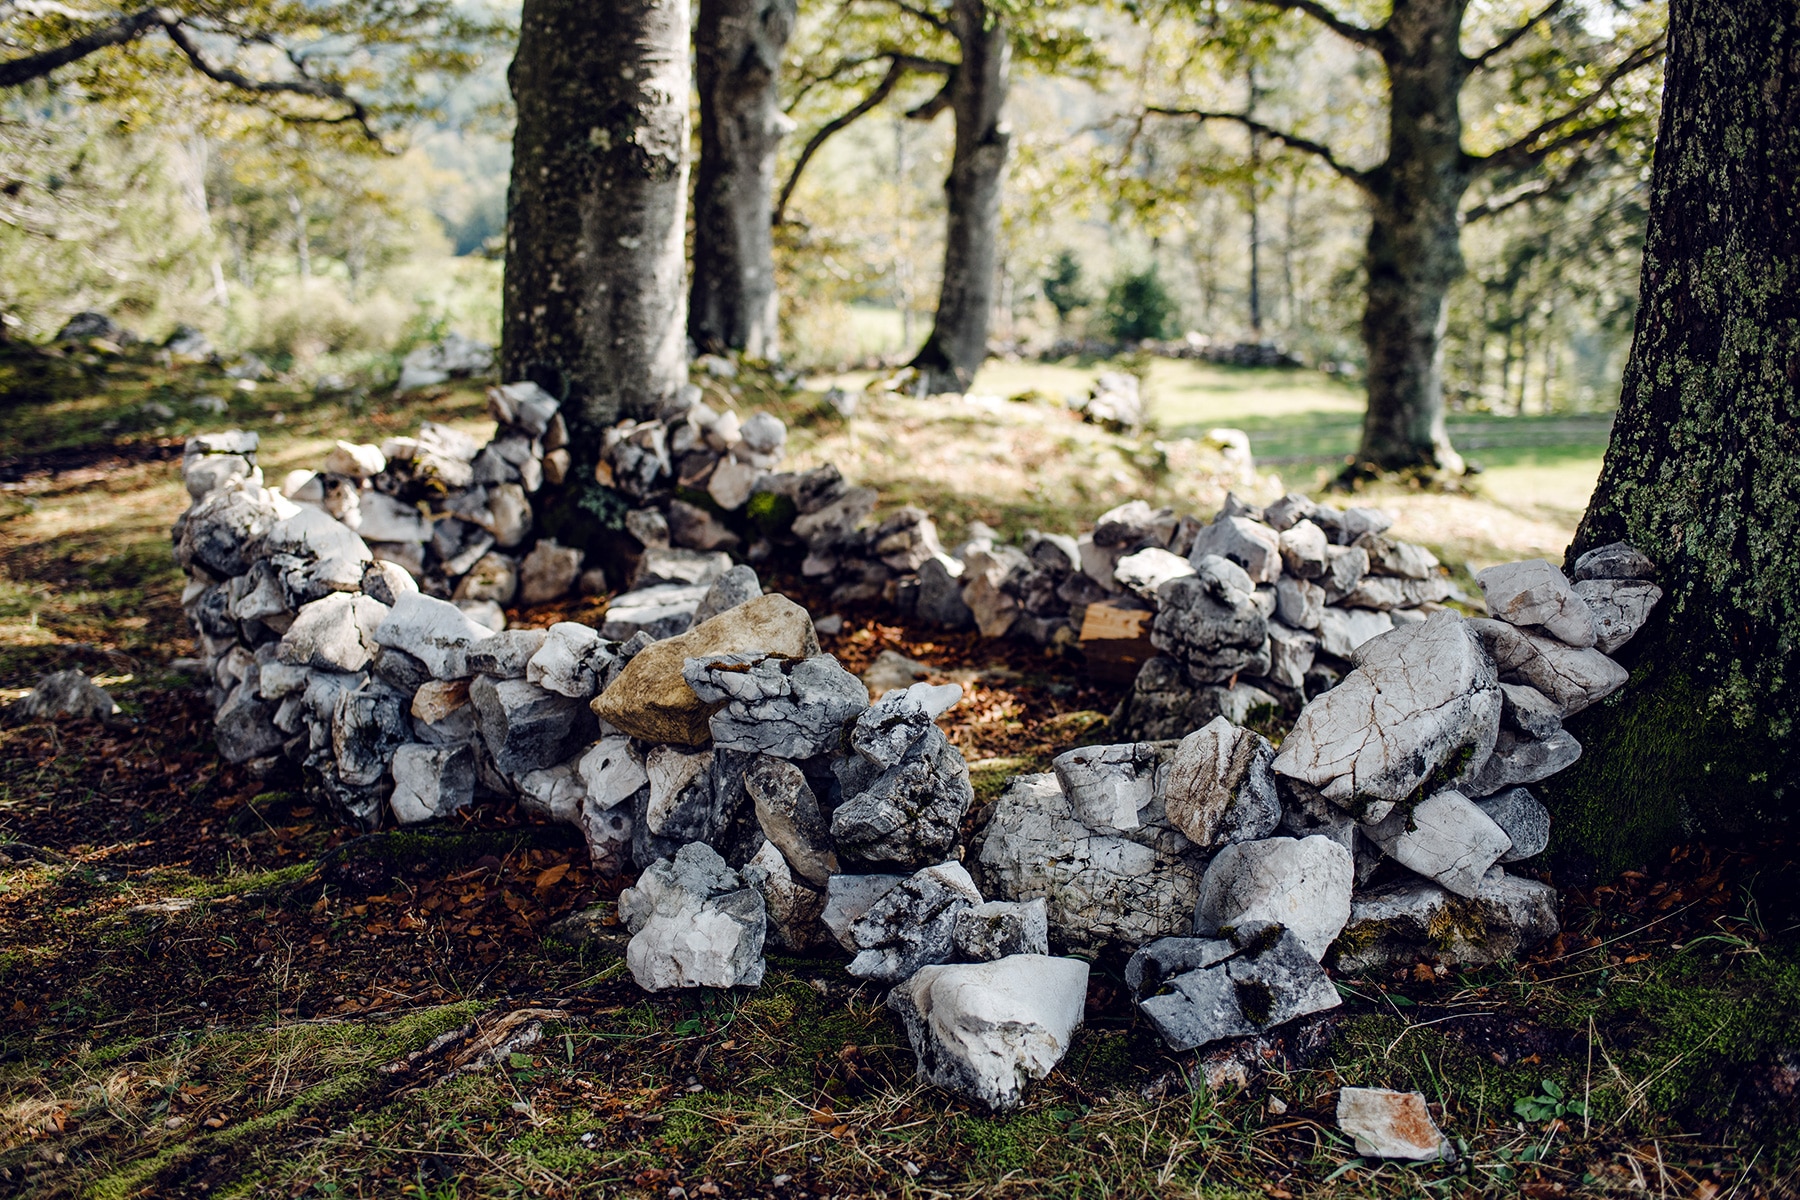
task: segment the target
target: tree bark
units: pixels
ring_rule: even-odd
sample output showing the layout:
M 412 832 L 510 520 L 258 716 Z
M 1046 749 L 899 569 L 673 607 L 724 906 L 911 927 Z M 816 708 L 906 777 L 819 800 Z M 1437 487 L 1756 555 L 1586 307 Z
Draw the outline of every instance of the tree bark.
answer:
M 981 0 L 954 0 L 950 23 L 962 56 L 950 84 L 950 102 L 956 124 L 953 157 L 945 188 L 948 209 L 943 276 L 933 330 L 911 364 L 920 371 L 919 388 L 925 393 L 966 391 L 986 355 L 998 250 L 1001 186 L 1011 135 L 1000 116 L 1007 96 L 1010 46 L 1002 19 Z
M 508 75 L 518 111 L 509 201 L 501 366 L 506 380 L 531 379 L 565 400 L 578 458 L 593 459 L 599 430 L 622 416 L 650 416 L 686 382 L 684 251 L 689 123 L 688 0 L 524 0 L 518 50 Z
M 1443 347 L 1449 289 L 1461 271 L 1458 208 L 1472 178 L 1464 157 L 1459 99 L 1470 69 L 1458 43 L 1467 0 L 1397 0 L 1387 28 L 1390 40 L 1384 56 L 1390 83 L 1389 152 L 1383 164 L 1365 176 L 1371 220 L 1366 249 L 1366 301 L 1362 330 L 1367 356 L 1368 405 L 1357 461 L 1361 469 L 1395 470 L 1422 469 L 1461 474 L 1464 465 L 1450 444 L 1444 422 Z
M 778 355 L 777 304 L 772 253 L 771 213 L 778 143 L 792 123 L 779 108 L 777 82 L 784 52 L 795 22 L 796 0 L 700 0 L 695 36 L 695 61 L 699 98 L 700 152 L 694 196 L 693 278 L 689 309 L 689 337 L 702 352 L 739 350 L 755 358 L 774 360 Z
M 1557 845 L 1607 871 L 1639 862 L 1684 834 L 1742 830 L 1792 818 L 1800 761 L 1790 746 L 1800 712 L 1800 286 L 1800 17 L 1791 0 L 1674 0 L 1635 340 L 1600 481 L 1569 554 L 1626 539 L 1656 560 L 1664 598 L 1644 631 L 1621 654 L 1633 677 L 1622 691 L 1569 723 L 1586 748 L 1580 761 L 1545 790 L 1557 819 Z

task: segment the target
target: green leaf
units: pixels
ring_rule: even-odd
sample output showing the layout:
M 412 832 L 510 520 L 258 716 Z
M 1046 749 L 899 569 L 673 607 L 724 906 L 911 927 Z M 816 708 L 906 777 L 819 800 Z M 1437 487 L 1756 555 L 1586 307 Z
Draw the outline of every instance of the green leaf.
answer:
M 532 1060 L 530 1056 L 522 1053 L 515 1052 L 510 1054 L 509 1059 L 510 1065 L 516 1069 L 520 1069 L 529 1068 L 532 1064 Z
M 1564 1093 L 1561 1085 L 1552 1080 L 1543 1080 L 1542 1085 L 1544 1094 L 1554 1099 L 1559 1099 L 1563 1098 Z

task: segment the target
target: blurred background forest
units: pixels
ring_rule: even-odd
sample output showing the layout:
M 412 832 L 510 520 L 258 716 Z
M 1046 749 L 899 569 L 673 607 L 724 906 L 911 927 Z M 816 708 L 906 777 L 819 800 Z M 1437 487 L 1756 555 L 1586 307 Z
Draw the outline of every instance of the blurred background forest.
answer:
M 505 76 L 517 6 L 468 5 L 467 40 L 434 70 L 413 73 L 414 95 L 377 144 L 346 129 L 311 129 L 220 98 L 211 81 L 166 62 L 171 46 L 144 39 L 0 94 L 0 313 L 10 337 L 43 342 L 77 311 L 103 311 L 152 342 L 191 325 L 226 355 L 252 352 L 299 386 L 391 381 L 406 350 L 450 332 L 497 342 L 512 111 Z M 1038 52 L 1016 55 L 993 344 L 1004 353 L 1051 358 L 1154 338 L 1221 347 L 1262 343 L 1354 383 L 1361 368 L 1362 253 L 1368 220 L 1356 189 L 1319 160 L 1230 124 L 1158 115 L 1183 105 L 1243 112 L 1326 143 L 1352 163 L 1381 155 L 1384 79 L 1367 57 L 1303 13 L 1178 0 L 1144 5 L 1030 5 Z M 777 183 L 785 183 L 814 135 L 879 92 L 879 102 L 817 149 L 785 200 L 776 234 L 784 360 L 803 372 L 904 363 L 929 329 L 941 265 L 951 121 L 930 106 L 940 79 L 901 74 L 883 90 L 884 52 L 934 35 L 897 5 L 871 0 L 805 0 L 784 66 L 781 95 L 794 129 L 784 141 Z M 1452 291 L 1445 348 L 1446 393 L 1452 411 L 1510 414 L 1592 412 L 1612 406 L 1631 333 L 1660 71 L 1652 65 L 1611 85 L 1607 134 L 1577 156 L 1517 179 L 1487 178 L 1464 205 L 1464 274 Z M 1559 96 L 1580 94 L 1594 46 L 1639 41 L 1663 19 L 1660 5 L 1590 0 L 1555 6 L 1510 70 L 1475 77 L 1461 98 L 1470 146 L 1498 145 Z M 1470 30 L 1511 28 L 1523 5 L 1472 4 Z

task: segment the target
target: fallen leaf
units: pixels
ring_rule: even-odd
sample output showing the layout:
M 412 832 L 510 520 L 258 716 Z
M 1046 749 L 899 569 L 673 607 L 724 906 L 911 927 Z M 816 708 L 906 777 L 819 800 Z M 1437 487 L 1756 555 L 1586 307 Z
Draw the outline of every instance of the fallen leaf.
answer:
M 534 885 L 535 889 L 540 891 L 548 889 L 563 878 L 569 870 L 571 863 L 563 862 L 545 869 L 537 875 Z

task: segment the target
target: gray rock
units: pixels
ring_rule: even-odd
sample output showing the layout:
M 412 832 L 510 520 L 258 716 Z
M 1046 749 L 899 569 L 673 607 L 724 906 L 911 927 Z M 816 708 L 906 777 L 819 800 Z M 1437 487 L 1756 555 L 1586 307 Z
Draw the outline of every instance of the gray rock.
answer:
M 1271 661 L 1267 633 L 1267 616 L 1257 602 L 1243 572 L 1223 559 L 1209 554 L 1195 560 L 1197 575 L 1167 582 L 1159 595 L 1160 610 L 1152 626 L 1151 642 L 1158 649 L 1182 662 L 1196 683 L 1223 682 L 1239 674 L 1264 675 Z
M 625 960 L 639 986 L 651 992 L 677 988 L 757 986 L 764 976 L 763 946 L 766 934 L 766 913 L 762 896 L 708 846 L 690 842 L 670 858 L 660 859 L 643 873 L 636 886 L 622 891 L 618 911 L 632 933 Z
M 377 632 L 391 614 L 388 607 L 369 597 L 350 593 L 335 593 L 302 606 L 280 643 L 279 661 L 325 671 L 356 672 L 368 666 L 379 646 Z
M 625 531 L 647 548 L 667 548 L 669 543 L 669 528 L 666 518 L 660 511 L 653 509 L 634 509 L 625 515 Z M 685 582 L 701 582 L 696 579 Z
M 1344 973 L 1370 972 L 1430 959 L 1447 967 L 1473 967 L 1508 961 L 1555 935 L 1559 930 L 1556 889 L 1538 881 L 1509 875 L 1497 867 L 1486 873 L 1474 898 L 1456 896 L 1435 883 L 1420 881 L 1400 883 L 1356 896 L 1349 919 L 1334 948 L 1336 969 Z
M 1132 500 L 1105 512 L 1098 518 L 1092 536 L 1093 545 L 1103 548 L 1120 548 L 1125 554 L 1146 544 L 1166 545 L 1176 522 L 1172 509 L 1154 510 L 1143 500 Z
M 1383 576 L 1367 576 L 1338 598 L 1335 603 L 1347 609 L 1366 609 L 1386 611 L 1415 608 L 1428 604 L 1439 603 L 1452 597 L 1455 589 L 1447 577 L 1437 576 L 1421 580 Z
M 633 749 L 628 738 L 612 735 L 600 739 L 584 753 L 576 767 L 587 793 L 586 805 L 591 809 L 605 811 L 619 807 L 648 785 L 649 778 L 642 759 Z
M 1282 548 L 1279 534 L 1267 526 L 1246 517 L 1223 515 L 1199 531 L 1188 558 L 1198 568 L 1205 557 L 1214 555 L 1230 560 L 1244 569 L 1254 583 L 1273 583 L 1280 578 L 1282 570 Z
M 1502 728 L 1511 729 L 1530 738 L 1543 739 L 1551 737 L 1562 730 L 1561 707 L 1530 685 L 1501 682 L 1500 687 L 1503 699 L 1502 712 Z
M 1541 740 L 1501 729 L 1493 751 L 1481 768 L 1471 774 L 1459 785 L 1464 794 L 1472 798 L 1487 796 L 1518 785 L 1538 782 L 1565 769 L 1579 759 L 1583 747 L 1572 735 L 1560 728 Z
M 1320 649 L 1339 658 L 1350 659 L 1363 644 L 1394 629 L 1392 617 L 1385 610 L 1349 609 L 1333 605 L 1321 608 L 1317 630 Z
M 632 578 L 633 587 L 641 589 L 660 584 L 673 584 L 686 586 L 711 585 L 732 569 L 731 557 L 723 551 L 705 552 L 648 543 Z M 628 523 L 637 513 L 628 515 Z M 646 530 L 645 536 L 656 536 Z M 661 535 L 667 537 L 666 528 Z
M 1586 603 L 1594 615 L 1597 633 L 1595 648 L 1606 654 L 1612 654 L 1629 642 L 1646 624 L 1651 612 L 1662 596 L 1662 589 L 1653 582 L 1636 580 L 1586 579 L 1573 583 L 1573 589 Z
M 954 931 L 959 913 L 983 901 L 980 894 L 961 863 L 947 862 L 921 869 L 874 901 L 850 926 L 850 936 L 858 951 L 847 970 L 856 977 L 891 983 L 908 978 L 922 966 L 949 961 L 954 949 Z
M 866 862 L 915 866 L 944 857 L 957 842 L 961 819 L 974 799 L 966 760 L 935 725 L 930 725 L 897 761 L 884 768 L 863 754 L 833 765 L 846 799 L 831 816 L 831 832 L 841 856 Z
M 1096 831 L 1076 820 L 1053 775 L 1015 777 L 995 803 L 993 815 L 980 838 L 976 856 L 985 886 L 998 898 L 1017 900 L 1045 898 L 1052 935 L 1059 944 L 1088 948 L 1114 942 L 1135 945 L 1159 936 L 1188 932 L 1206 861 L 1202 853 L 1169 825 L 1156 803 L 1139 815 L 1144 824 L 1127 832 Z
M 1330 543 L 1324 531 L 1309 520 L 1302 519 L 1279 534 L 1278 543 L 1282 561 L 1286 573 L 1303 580 L 1316 579 L 1325 574 L 1328 566 L 1328 551 Z
M 1577 649 L 1556 638 L 1539 635 L 1500 621 L 1478 619 L 1467 622 L 1497 666 L 1501 681 L 1531 685 L 1559 706 L 1565 718 L 1605 698 L 1628 681 L 1629 672 L 1595 648 Z
M 659 640 L 685 633 L 693 624 L 693 617 L 711 585 L 660 584 L 616 596 L 607 609 L 601 635 L 612 641 L 625 641 L 641 631 Z
M 1315 631 L 1319 629 L 1325 612 L 1325 593 L 1323 588 L 1308 581 L 1284 576 L 1276 585 L 1277 608 L 1276 613 L 1280 620 L 1297 629 Z
M 1512 847 L 1506 834 L 1489 816 L 1459 792 L 1446 790 L 1422 800 L 1409 811 L 1397 809 L 1383 821 L 1366 827 L 1365 834 L 1391 858 L 1460 896 L 1473 898 L 1479 891 L 1484 874 Z
M 742 869 L 743 878 L 762 896 L 767 914 L 767 940 L 779 949 L 798 954 L 810 951 L 827 936 L 820 919 L 825 905 L 824 893 L 796 875 L 785 858 L 772 842 L 765 841 Z
M 838 747 L 843 726 L 869 707 L 867 690 L 861 681 L 844 669 L 832 655 L 820 654 L 799 661 L 778 656 L 732 653 L 687 659 L 682 676 L 704 704 L 721 705 L 709 718 L 714 745 L 788 759 L 807 759 Z
M 1328 602 L 1334 603 L 1353 589 L 1367 573 L 1369 564 L 1367 553 L 1361 547 L 1334 545 L 1328 548 L 1326 572 L 1316 580 L 1325 590 Z
M 1023 552 L 1014 547 L 989 545 L 971 550 L 964 557 L 962 597 L 983 637 L 996 638 L 1005 636 L 1019 615 L 1020 603 L 1008 586 L 1014 579 L 1030 572 L 1033 566 Z
M 1249 723 L 1258 712 L 1279 713 L 1281 706 L 1276 696 L 1243 681 L 1233 686 L 1194 685 L 1176 660 L 1160 654 L 1146 660 L 1135 679 L 1131 690 L 1113 715 L 1110 727 L 1117 735 L 1143 741 L 1177 740 L 1219 716 L 1239 725 Z
M 1196 574 L 1195 569 L 1186 558 L 1157 547 L 1148 547 L 1121 558 L 1114 567 L 1113 578 L 1118 585 L 1148 600 L 1155 601 L 1159 588 L 1170 580 Z
M 544 645 L 549 635 L 546 629 L 516 629 L 489 635 L 469 645 L 463 656 L 465 670 L 469 673 L 485 674 L 498 679 L 526 678 L 531 660 Z
M 394 752 L 390 769 L 394 786 L 389 802 L 396 821 L 404 825 L 446 816 L 472 803 L 476 778 L 474 754 L 468 745 L 432 745 L 412 743 L 399 746 Z
M 820 889 L 840 870 L 828 818 L 800 769 L 786 760 L 760 756 L 745 776 L 745 787 L 754 805 L 759 827 L 795 872 Z
M 997 1112 L 1017 1108 L 1029 1081 L 1045 1077 L 1065 1055 L 1083 1015 L 1089 966 L 1077 959 L 1018 954 L 994 962 L 926 967 L 889 993 L 887 1004 L 900 1018 L 916 1056 L 919 1076 L 939 1086 L 984 1103 Z
M 1306 705 L 1283 744 L 1273 769 L 1368 821 L 1379 821 L 1435 774 L 1459 761 L 1463 773 L 1481 769 L 1498 736 L 1501 701 L 1493 666 L 1463 619 L 1445 610 L 1410 630 L 1391 654 L 1351 672 L 1342 682 Z
M 281 749 L 285 739 L 282 731 L 275 723 L 275 706 L 259 698 L 255 686 L 245 683 L 232 690 L 214 714 L 214 739 L 222 757 L 233 763 L 243 763 L 275 753 Z
M 1567 644 L 1579 649 L 1594 646 L 1598 634 L 1593 612 L 1575 591 L 1559 569 L 1542 558 L 1490 567 L 1478 573 L 1476 579 L 1483 589 L 1491 616 L 1517 626 L 1538 628 Z
M 586 798 L 586 789 L 578 771 L 579 759 L 571 759 L 554 766 L 525 773 L 517 782 L 519 809 L 545 822 L 579 825 Z
M 470 687 L 470 699 L 475 708 L 479 730 L 496 767 L 510 779 L 563 762 L 594 739 L 598 732 L 592 713 L 584 702 L 543 689 L 522 679 L 495 680 L 485 675 L 475 677 Z
M 737 564 L 714 580 L 694 613 L 693 622 L 697 624 L 764 594 L 754 568 L 744 564 Z
M 1502 863 L 1511 863 L 1531 858 L 1543 852 L 1549 844 L 1551 821 L 1549 813 L 1530 791 L 1523 787 L 1516 787 L 1474 802 L 1507 836 L 1512 846 L 1498 859 Z
M 574 622 L 560 622 L 550 627 L 543 642 L 527 662 L 525 678 L 529 682 L 562 695 L 581 700 L 593 699 L 618 670 L 617 656 L 592 628 Z
M 850 731 L 850 748 L 874 767 L 885 770 L 901 762 L 912 748 L 933 728 L 935 720 L 961 699 L 961 685 L 936 685 L 920 682 L 886 689 L 879 700 L 859 716 Z M 865 675 L 865 682 L 875 674 L 872 667 Z
M 1163 991 L 1140 1000 L 1139 1007 L 1172 1050 L 1185 1051 L 1222 1040 L 1253 1035 L 1305 1015 L 1333 1008 L 1342 1003 L 1333 984 L 1299 938 L 1276 923 L 1253 923 L 1233 932 L 1230 957 L 1168 977 Z M 1196 957 L 1210 957 L 1211 950 Z
M 1219 717 L 1182 739 L 1164 768 L 1162 789 L 1168 822 L 1197 846 L 1208 847 L 1269 837 L 1281 819 L 1281 806 L 1271 765 L 1276 754 L 1271 743 L 1260 735 Z
M 962 597 L 963 562 L 944 554 L 939 554 L 925 561 L 918 570 L 919 589 L 915 612 L 920 621 L 950 629 L 965 628 L 974 623 L 974 616 Z
M 410 697 L 377 679 L 369 679 L 357 688 L 340 694 L 334 707 L 331 724 L 331 743 L 339 779 L 350 786 L 363 787 L 375 785 L 387 775 L 390 762 L 397 748 L 413 739 L 409 718 Z
M 1291 931 L 1315 960 L 1321 958 L 1348 918 L 1353 884 L 1353 859 L 1339 843 L 1320 835 L 1300 839 L 1277 837 L 1225 846 L 1208 865 L 1195 906 L 1194 933 L 1210 937 L 1250 922 L 1277 922 Z
M 500 605 L 511 604 L 518 592 L 519 578 L 517 565 L 509 555 L 496 551 L 490 551 L 479 558 L 462 577 L 454 591 L 453 598 L 458 603 L 485 601 Z
M 68 718 L 106 721 L 117 715 L 118 707 L 109 694 L 78 669 L 67 669 L 42 676 L 31 691 L 17 702 L 19 715 L 29 719 L 43 719 Z M 267 691 L 252 688 L 251 692 L 272 700 Z M 231 761 L 247 761 L 246 757 Z
M 419 591 L 418 586 L 412 575 L 403 567 L 393 562 L 379 560 L 366 565 L 362 578 L 361 591 L 391 609 L 400 595 Z
M 421 544 L 430 541 L 431 525 L 419 509 L 376 491 L 368 491 L 359 498 L 355 531 L 366 543 L 406 543 Z
M 1128 959 L 1124 972 L 1125 981 L 1134 1001 L 1157 994 L 1171 977 L 1219 964 L 1237 953 L 1237 948 L 1225 939 L 1182 937 L 1157 938 L 1141 946 Z
M 1428 580 L 1437 577 L 1440 562 L 1430 551 L 1421 546 L 1392 540 L 1375 533 L 1367 533 L 1358 537 L 1354 544 L 1365 551 L 1369 559 L 1369 569 L 1374 575 L 1392 576 L 1415 580 Z
M 445 680 L 465 677 L 472 672 L 468 656 L 478 646 L 494 636 L 490 631 L 472 620 L 453 604 L 414 591 L 396 597 L 396 603 L 374 631 L 374 643 L 403 652 L 424 665 L 434 678 Z
M 907 505 L 885 519 L 870 534 L 870 551 L 892 570 L 904 573 L 917 571 L 928 561 L 944 552 L 932 518 L 921 509 Z
M 1160 784 L 1163 771 L 1176 746 L 1165 742 L 1090 746 L 1064 752 L 1055 757 L 1051 765 L 1074 818 L 1091 829 L 1125 831 L 1139 828 L 1144 822 L 1139 819 L 1139 810 L 1150 808 L 1162 791 Z
M 958 912 L 953 932 L 954 954 L 959 960 L 972 962 L 991 961 L 1019 954 L 1045 955 L 1049 954 L 1047 909 L 1044 900 L 1040 898 L 1024 902 L 988 901 Z
M 820 917 L 821 923 L 842 948 L 853 953 L 858 949 L 851 932 L 851 927 L 878 900 L 906 880 L 908 876 L 884 874 L 857 875 L 835 874 L 827 880 L 825 905 Z
M 1456 1153 L 1431 1119 L 1424 1095 L 1417 1092 L 1399 1092 L 1382 1089 L 1343 1087 L 1339 1092 L 1336 1116 L 1340 1129 L 1351 1137 L 1358 1155 L 1369 1157 L 1424 1161 L 1453 1161 Z
M 519 565 L 519 601 L 526 606 L 541 604 L 566 595 L 573 587 L 580 573 L 584 554 L 579 548 L 561 546 L 551 538 L 539 540 Z
M 203 455 L 184 459 L 183 466 L 183 482 L 191 499 L 198 501 L 217 489 L 242 481 L 252 486 L 260 485 L 261 477 L 248 459 L 239 455 Z
M 1605 579 L 1618 580 L 1640 580 L 1653 578 L 1655 563 L 1640 551 L 1624 542 L 1614 542 L 1587 551 L 1577 559 L 1572 576 L 1577 581 Z
M 1290 626 L 1279 620 L 1271 620 L 1268 624 L 1270 654 L 1269 681 L 1292 691 L 1304 689 L 1307 672 L 1313 667 L 1319 647 L 1319 639 L 1313 634 Z

